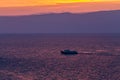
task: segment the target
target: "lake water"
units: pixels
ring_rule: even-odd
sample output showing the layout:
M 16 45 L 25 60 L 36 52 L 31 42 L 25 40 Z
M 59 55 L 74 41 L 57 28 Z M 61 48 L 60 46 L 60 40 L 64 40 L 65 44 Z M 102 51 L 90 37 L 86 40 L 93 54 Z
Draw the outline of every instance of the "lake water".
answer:
M 120 80 L 120 35 L 118 34 L 0 34 L 0 80 Z M 61 55 L 60 51 L 62 50 L 66 50 L 67 49 L 74 50 L 78 52 L 79 54 L 78 55 L 70 55 L 72 56 Z M 106 56 L 105 53 L 109 53 L 113 55 L 110 55 Z M 102 53 L 104 55 L 96 55 L 96 54 L 100 54 Z M 93 55 L 88 55 L 88 53 L 89 53 Z M 85 54 L 81 54 L 79 53 L 84 53 Z M 94 54 L 91 53 L 96 53 Z

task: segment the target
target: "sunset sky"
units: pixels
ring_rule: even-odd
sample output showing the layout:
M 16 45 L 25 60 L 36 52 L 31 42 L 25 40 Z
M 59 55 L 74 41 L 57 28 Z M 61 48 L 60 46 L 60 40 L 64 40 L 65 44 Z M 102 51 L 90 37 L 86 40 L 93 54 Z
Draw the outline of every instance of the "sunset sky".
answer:
M 120 0 L 0 0 L 0 15 L 27 15 L 32 14 L 47 13 L 52 13 L 57 12 L 55 13 L 70 12 L 74 13 L 89 12 L 97 11 L 112 10 L 120 10 Z

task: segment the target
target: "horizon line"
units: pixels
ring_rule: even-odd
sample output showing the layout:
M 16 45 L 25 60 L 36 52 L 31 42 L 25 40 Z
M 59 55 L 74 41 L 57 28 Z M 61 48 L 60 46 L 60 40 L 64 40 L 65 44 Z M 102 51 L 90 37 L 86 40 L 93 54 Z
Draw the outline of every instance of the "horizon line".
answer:
M 99 9 L 99 11 L 85 12 L 76 13 L 72 12 L 56 12 L 44 13 L 40 13 L 30 14 L 16 15 L 0 15 L 0 17 L 18 17 L 31 16 L 38 16 L 47 15 L 52 14 L 50 15 L 55 14 L 70 14 L 77 15 L 82 14 L 80 15 L 85 14 L 97 13 L 102 12 L 109 12 L 116 11 L 120 11 L 120 9 L 115 9 L 117 10 L 104 10 L 100 11 Z

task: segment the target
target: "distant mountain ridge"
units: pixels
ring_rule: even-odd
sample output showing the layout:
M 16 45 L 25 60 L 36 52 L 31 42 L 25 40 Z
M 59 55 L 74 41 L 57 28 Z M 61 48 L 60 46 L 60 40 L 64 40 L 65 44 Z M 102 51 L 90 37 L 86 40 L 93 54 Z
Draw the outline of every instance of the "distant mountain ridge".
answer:
M 120 10 L 116 10 L 112 11 L 104 11 L 89 13 L 80 14 L 64 13 L 55 13 L 47 14 L 37 15 L 19 16 L 0 16 L 0 33 L 119 33 L 120 31 Z

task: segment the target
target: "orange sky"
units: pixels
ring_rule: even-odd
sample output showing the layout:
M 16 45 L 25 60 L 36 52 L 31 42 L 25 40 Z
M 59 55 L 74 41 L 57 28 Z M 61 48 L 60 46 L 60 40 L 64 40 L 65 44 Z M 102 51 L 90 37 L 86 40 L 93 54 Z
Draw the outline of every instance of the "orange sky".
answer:
M 26 15 L 33 14 L 46 13 L 50 13 L 59 12 L 57 13 L 68 12 L 76 13 L 87 12 L 99 11 L 108 10 L 120 10 L 120 0 L 0 0 L 0 15 Z
M 113 1 L 111 2 L 116 1 L 120 1 L 120 0 L 0 0 L 0 7 L 10 7 L 23 6 L 34 6 L 38 5 L 36 6 L 47 5 L 54 5 L 60 3 L 73 3 L 76 2 L 74 3 L 79 2 L 108 2 Z

